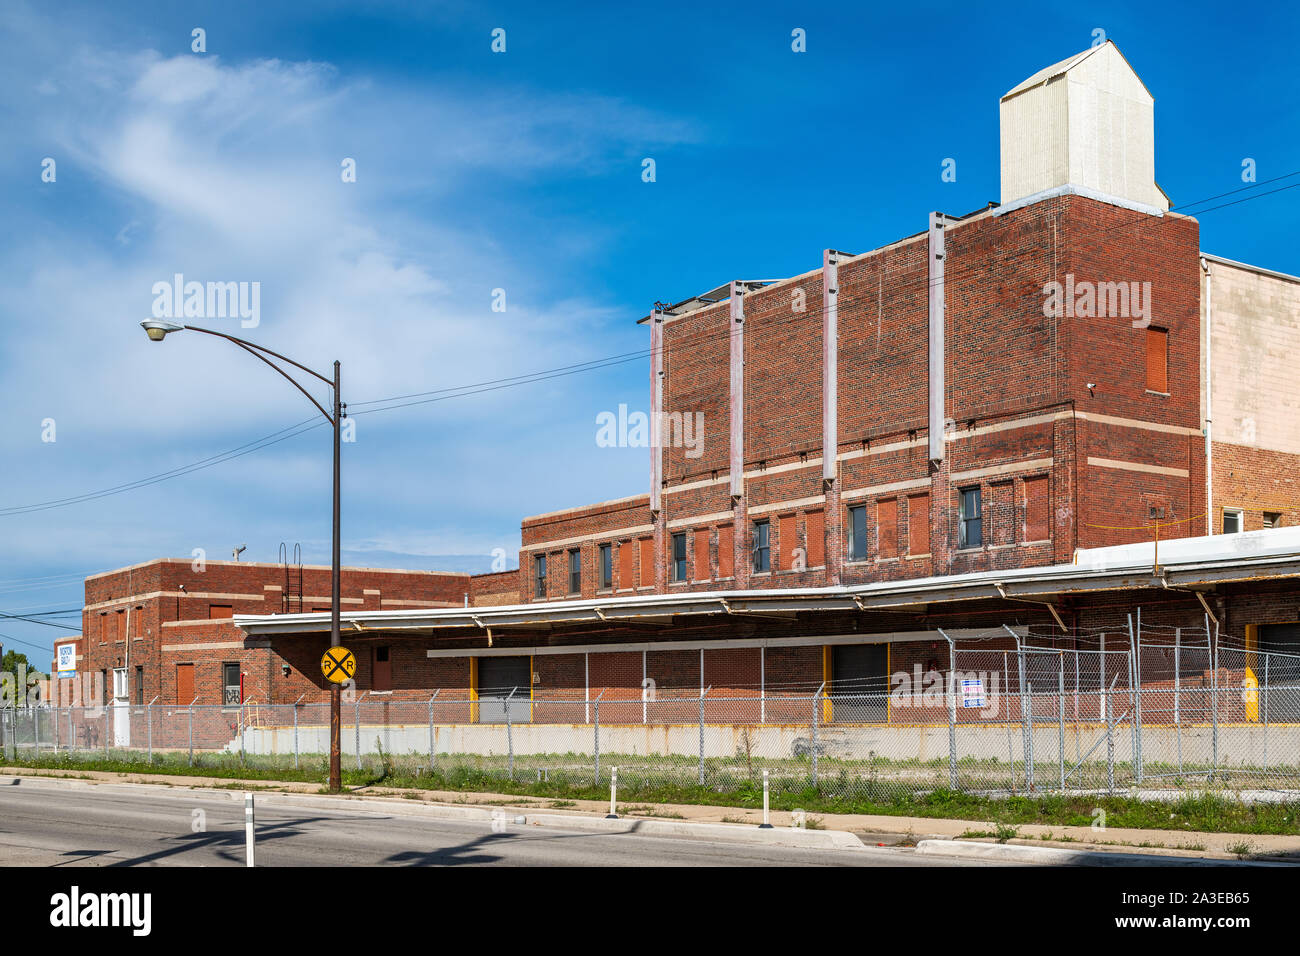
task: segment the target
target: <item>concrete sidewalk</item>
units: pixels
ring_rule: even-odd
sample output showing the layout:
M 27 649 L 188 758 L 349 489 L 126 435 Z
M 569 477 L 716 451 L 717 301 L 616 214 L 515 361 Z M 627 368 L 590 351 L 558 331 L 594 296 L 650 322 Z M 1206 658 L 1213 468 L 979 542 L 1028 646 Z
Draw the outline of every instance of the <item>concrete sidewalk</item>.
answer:
M 1015 835 L 1002 844 L 1110 852 L 1145 853 L 1237 861 L 1245 851 L 1250 857 L 1288 860 L 1300 863 L 1300 835 L 1264 835 L 1172 830 L 1026 824 L 1013 827 Z M 992 843 L 999 824 L 991 821 L 899 816 L 808 812 L 804 819 L 809 829 L 854 833 L 866 846 L 912 845 L 924 840 L 973 839 Z M 577 818 L 608 814 L 609 802 L 492 793 L 368 787 L 352 789 L 333 799 L 400 799 L 450 807 L 511 808 Z M 0 775 L 65 777 L 91 783 L 134 783 L 190 788 L 263 791 L 321 795 L 321 784 L 192 776 L 3 767 Z M 756 827 L 762 820 L 762 810 L 694 804 L 652 804 L 630 801 L 618 803 L 619 817 L 701 824 L 747 824 Z M 789 829 L 795 824 L 795 815 L 788 811 L 772 811 L 770 821 L 776 828 Z

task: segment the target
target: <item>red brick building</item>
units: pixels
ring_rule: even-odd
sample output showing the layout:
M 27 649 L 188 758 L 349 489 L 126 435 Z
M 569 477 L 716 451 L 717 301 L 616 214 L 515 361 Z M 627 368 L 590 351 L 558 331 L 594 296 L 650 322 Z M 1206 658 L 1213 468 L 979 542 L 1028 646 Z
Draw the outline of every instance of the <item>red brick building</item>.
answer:
M 92 576 L 86 580 L 83 631 L 75 661 L 78 674 L 111 697 L 142 705 L 154 701 L 185 706 L 190 703 L 289 702 L 319 693 L 319 652 L 312 660 L 274 652 L 266 641 L 246 640 L 232 618 L 236 614 L 288 614 L 330 610 L 330 568 L 326 566 L 161 559 Z M 473 597 L 470 574 L 359 568 L 343 568 L 341 605 L 344 611 L 430 609 L 462 606 Z M 381 676 L 386 661 L 366 661 L 367 674 Z M 63 679 L 59 688 L 66 693 L 71 682 Z
M 917 232 L 866 252 L 823 251 L 815 269 L 780 281 L 733 280 L 647 314 L 651 461 L 645 494 L 525 518 L 519 571 L 483 582 L 495 595 L 468 608 L 398 611 L 345 605 L 346 643 L 361 651 L 357 687 L 426 700 L 432 691 L 466 703 L 458 719 L 485 720 L 482 700 L 507 689 L 540 700 L 619 698 L 629 720 L 648 718 L 636 698 L 645 688 L 735 697 L 773 690 L 812 694 L 846 681 L 880 685 L 899 670 L 945 668 L 949 636 L 1010 628 L 1053 628 L 1073 642 L 1120 631 L 1139 604 L 1154 628 L 1205 628 L 1208 622 L 1244 638 L 1293 642 L 1288 622 L 1300 620 L 1293 535 L 1226 547 L 1190 541 L 1182 564 L 1098 548 L 1300 523 L 1300 400 L 1288 362 L 1300 348 L 1300 279 L 1201 253 L 1199 221 L 1175 211 L 1155 181 L 1153 97 L 1112 43 L 1106 43 L 1047 68 L 1001 97 L 1002 201 L 966 215 L 917 214 Z M 257 691 L 290 700 L 309 685 L 275 675 L 276 661 L 305 676 L 324 647 L 325 616 L 240 618 L 249 643 L 270 642 Z M 392 677 L 371 670 L 377 646 L 392 657 Z M 1083 572 L 1075 561 L 1121 561 Z

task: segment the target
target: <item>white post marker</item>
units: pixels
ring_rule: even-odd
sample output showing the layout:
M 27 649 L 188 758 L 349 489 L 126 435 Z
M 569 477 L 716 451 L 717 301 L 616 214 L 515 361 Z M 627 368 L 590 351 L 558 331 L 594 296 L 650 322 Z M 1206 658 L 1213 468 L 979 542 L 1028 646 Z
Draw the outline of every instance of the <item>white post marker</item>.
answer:
M 616 766 L 611 768 L 611 785 L 610 812 L 605 819 L 617 819 L 616 808 L 617 779 L 618 773 L 618 769 Z
M 769 773 L 768 769 L 763 769 L 763 821 L 758 828 L 769 829 L 773 828 L 769 819 Z
M 254 799 L 252 793 L 245 793 L 244 798 L 246 845 L 246 866 L 255 867 L 255 856 Z

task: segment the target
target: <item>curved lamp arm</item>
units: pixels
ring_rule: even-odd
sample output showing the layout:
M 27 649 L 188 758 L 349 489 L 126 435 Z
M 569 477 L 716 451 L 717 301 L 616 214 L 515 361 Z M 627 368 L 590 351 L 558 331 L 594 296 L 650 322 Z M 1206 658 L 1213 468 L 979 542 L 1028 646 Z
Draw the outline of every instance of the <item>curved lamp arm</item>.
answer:
M 331 425 L 338 425 L 334 417 L 295 379 L 274 362 L 266 357 L 268 355 L 287 363 L 319 379 L 332 389 L 336 386 L 333 381 L 308 367 L 273 350 L 223 332 L 190 325 L 180 325 L 166 330 L 186 330 L 195 331 L 225 339 L 245 350 L 276 371 L 307 397 Z

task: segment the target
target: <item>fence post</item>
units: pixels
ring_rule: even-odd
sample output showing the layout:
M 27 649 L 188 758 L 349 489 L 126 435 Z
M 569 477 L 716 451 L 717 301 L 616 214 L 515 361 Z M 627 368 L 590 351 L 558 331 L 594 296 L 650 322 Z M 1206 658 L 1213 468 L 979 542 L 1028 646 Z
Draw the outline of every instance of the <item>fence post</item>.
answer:
M 593 749 L 594 755 L 595 785 L 599 785 L 600 761 L 599 708 L 600 698 L 603 694 L 603 689 L 601 693 L 598 697 L 592 704 L 593 708 L 594 723 L 593 727 L 594 733 L 594 745 Z
M 239 704 L 238 713 L 238 726 L 240 746 L 240 758 L 241 766 L 245 764 L 246 760 L 245 747 L 245 718 L 244 714 L 245 702 L 241 700 Z
M 153 703 L 157 700 L 157 696 L 146 706 L 147 723 L 148 763 L 153 764 L 152 732 L 152 709 Z
M 428 707 L 430 767 L 431 772 L 436 769 L 436 740 L 434 726 L 434 703 L 440 691 L 440 687 L 429 700 Z
M 191 701 L 188 710 L 188 716 L 189 756 L 188 760 L 189 766 L 193 767 L 193 709 L 194 701 Z
M 1219 746 L 1218 705 L 1219 701 L 1218 644 L 1219 646 L 1217 621 L 1212 649 L 1212 763 L 1210 779 L 1212 780 L 1217 772 Z M 1209 638 L 1208 619 L 1207 621 L 1207 641 Z
M 1114 745 L 1113 732 L 1114 726 L 1109 716 L 1113 709 L 1113 705 L 1107 703 L 1105 707 L 1107 714 L 1105 721 L 1107 729 L 1107 771 L 1108 792 L 1114 793 Z M 1109 689 L 1102 686 L 1103 699 L 1108 699 L 1113 690 L 1115 683 L 1120 675 L 1116 674 Z
M 813 787 L 817 787 L 818 779 L 819 724 L 820 712 L 820 700 L 825 684 L 824 682 L 813 697 L 811 755 L 812 759 L 811 770 L 811 782 Z
M 1141 750 L 1142 744 L 1141 729 L 1140 640 L 1140 607 L 1138 613 L 1138 629 L 1135 634 L 1132 614 L 1128 615 L 1130 646 L 1130 657 L 1129 666 L 1134 715 L 1132 726 L 1132 758 L 1135 782 L 1141 785 L 1142 777 L 1142 767 Z
M 705 767 L 704 760 L 705 748 L 704 725 L 704 709 L 705 691 L 702 690 L 699 699 L 699 720 L 698 724 L 699 742 L 698 783 L 702 788 L 705 784 Z
M 68 709 L 69 727 L 69 733 L 68 738 L 70 751 L 75 751 L 75 734 L 73 720 L 72 708 L 71 705 Z
M 1063 650 L 1058 650 L 1058 757 L 1060 790 L 1064 793 L 1065 785 L 1064 748 L 1065 743 L 1064 726 L 1064 673 L 1063 669 L 1064 655 Z
M 1010 775 L 1010 789 L 1014 793 L 1016 776 L 1015 769 L 1014 752 L 1010 722 L 1009 705 L 1008 706 L 1006 728 L 1007 734 Z M 1003 651 L 1004 665 L 1002 676 L 1002 692 L 1005 698 L 1009 684 L 1009 660 L 1007 652 Z
M 360 741 L 360 706 L 361 698 L 355 698 L 354 703 L 354 736 L 356 768 L 359 772 L 362 768 Z M 363 693 L 362 698 L 366 695 Z
M 949 644 L 950 654 L 950 663 L 948 679 L 947 707 L 948 713 L 949 763 L 950 788 L 954 791 L 958 789 L 956 743 L 956 668 L 955 643 L 942 629 L 938 629 L 938 633 L 945 638 Z
M 1174 718 L 1178 772 L 1181 778 L 1183 770 L 1181 731 L 1181 628 L 1176 626 L 1174 652 L 1175 662 L 1174 695 Z
M 1269 679 L 1269 665 L 1271 654 L 1265 654 L 1263 701 L 1263 769 L 1265 777 L 1267 777 L 1268 763 L 1268 709 L 1269 699 L 1268 695 Z
M 51 710 L 52 715 L 53 733 L 53 743 L 55 756 L 58 754 L 59 746 L 59 721 L 58 719 L 59 709 L 56 707 Z
M 106 704 L 104 708 L 104 752 L 106 759 L 109 753 L 110 708 L 110 706 Z
M 514 777 L 514 758 L 512 732 L 512 726 L 510 716 L 510 701 L 518 687 L 514 687 L 510 692 L 504 702 L 504 711 L 507 735 L 508 755 L 508 778 L 513 781 Z

